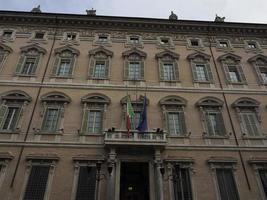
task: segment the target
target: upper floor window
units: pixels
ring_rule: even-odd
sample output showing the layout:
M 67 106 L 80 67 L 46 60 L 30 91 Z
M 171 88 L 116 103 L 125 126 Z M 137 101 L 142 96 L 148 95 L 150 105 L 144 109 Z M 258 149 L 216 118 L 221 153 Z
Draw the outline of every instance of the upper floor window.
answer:
M 66 94 L 58 93 L 50 93 L 46 95 L 45 95 L 41 98 L 43 106 L 43 108 L 42 117 L 43 117 L 41 129 L 42 132 L 46 132 L 53 133 L 63 129 L 63 124 L 60 123 L 64 121 L 60 119 L 64 118 L 64 112 L 66 105 L 70 102 L 70 98 L 65 95 Z
M 199 107 L 202 117 L 203 126 L 205 131 L 204 132 L 204 136 L 211 137 L 226 136 L 226 131 L 222 114 L 221 110 L 223 105 L 223 101 L 219 99 L 212 97 L 208 97 L 201 99 L 195 104 Z
M 13 31 L 3 31 L 3 36 L 2 34 L 3 38 L 7 38 L 8 39 L 12 37 Z
M 232 48 L 232 47 L 231 43 L 229 39 L 216 39 L 216 46 L 218 50 L 227 51 L 231 50 Z
M 76 60 L 78 55 L 79 55 L 79 51 L 71 47 L 67 46 L 63 47 L 62 47 L 55 50 L 55 58 L 54 65 L 52 71 L 52 75 L 58 77 L 67 78 L 71 78 L 72 76 L 75 65 Z
M 241 57 L 233 54 L 228 53 L 230 54 L 226 54 L 219 57 L 218 59 L 221 63 L 224 70 L 225 78 L 226 76 L 226 81 L 231 84 L 244 84 L 246 83 L 246 79 L 242 68 L 240 64 L 240 61 Z
M 45 33 L 43 32 L 35 32 L 34 39 L 44 39 Z
M 22 47 L 21 50 L 21 55 L 18 62 L 16 69 L 16 74 L 19 75 L 24 75 L 28 76 L 35 75 L 39 63 L 41 59 L 46 52 L 46 50 L 39 46 L 35 45 L 28 45 L 30 46 Z
M 198 52 L 188 55 L 187 59 L 190 61 L 193 77 L 194 82 L 213 82 L 213 78 L 210 66 L 209 64 L 210 56 L 206 54 L 199 52 Z
M 15 30 L 10 29 L 7 29 L 0 31 L 0 36 L 3 41 L 7 41 L 10 42 L 14 40 L 15 38 Z
M 133 48 L 133 49 L 123 52 L 124 62 L 124 78 L 127 80 L 143 80 L 144 78 L 144 70 L 145 72 L 144 66 L 144 62 L 146 57 L 146 53 L 141 51 L 136 48 Z
M 254 40 L 246 40 L 244 41 L 245 43 L 245 47 L 246 51 L 258 52 L 262 52 L 262 49 L 258 41 Z
M 197 46 L 195 47 L 199 46 L 199 40 L 197 39 L 191 39 L 190 42 L 191 46 Z
M 108 40 L 108 36 L 102 35 L 101 34 L 98 38 L 98 41 L 101 42 L 107 42 Z
M 248 42 L 247 45 L 249 49 L 256 49 L 257 47 L 256 43 L 254 42 Z
M 179 81 L 179 76 L 178 63 L 179 55 L 173 52 L 167 50 L 160 53 L 156 54 L 156 57 L 158 61 L 159 67 L 159 76 L 161 81 Z
M 192 49 L 199 49 L 203 48 L 203 44 L 201 39 L 200 38 L 196 38 L 195 37 L 191 38 L 187 38 L 187 48 Z
M 137 36 L 130 36 L 129 40 L 131 41 L 129 42 L 136 44 L 140 42 L 140 38 Z
M 103 95 L 99 94 L 91 94 L 84 97 L 82 98 L 83 108 L 83 116 L 81 129 L 81 133 L 86 134 L 97 134 L 102 133 L 104 125 L 104 120 L 107 108 L 107 107 L 110 103 L 110 99 L 107 97 Z
M 161 37 L 157 37 L 157 44 L 158 48 L 160 48 L 167 49 L 165 48 L 171 49 L 169 48 L 174 49 L 174 44 L 172 38 L 168 36 L 159 36 Z
M 7 57 L 12 51 L 13 50 L 9 47 L 5 45 L 1 44 L 0 45 L 0 71 L 1 71 L 5 61 Z
M 228 48 L 229 47 L 228 42 L 224 41 L 220 41 L 219 44 L 220 47 L 223 48 Z
M 186 100 L 180 97 L 176 96 L 168 96 L 159 101 L 161 102 L 160 103 L 162 110 L 164 118 L 164 126 L 170 135 L 177 136 L 186 136 L 186 125 L 185 121 L 184 108 L 186 104 Z
M 19 122 L 21 115 L 22 112 L 27 103 L 31 101 L 31 99 L 26 93 L 18 91 L 10 91 L 12 92 L 5 93 L 1 95 L 0 114 L 0 131 L 8 131 L 6 132 L 14 131 L 18 131 L 20 130 L 20 126 Z
M 102 47 L 99 47 L 99 48 L 89 51 L 90 60 L 89 77 L 93 79 L 107 79 L 109 76 L 110 67 L 111 59 L 114 53 Z
M 262 85 L 266 85 L 267 83 L 267 57 L 263 55 L 257 55 L 253 57 L 248 60 L 248 62 L 250 62 L 253 66 L 257 76 L 259 84 Z
M 95 35 L 94 44 L 96 45 L 111 46 L 111 35 L 109 34 L 104 33 L 100 33 Z
M 239 121 L 241 126 L 241 130 L 243 134 L 243 136 L 252 137 L 262 136 L 262 132 L 260 124 L 261 122 L 261 118 L 258 110 L 259 104 L 259 102 L 253 99 L 249 98 L 240 98 L 233 103 L 233 107 L 234 107 L 238 115 Z
M 127 38 L 127 42 L 126 40 L 125 47 L 127 48 L 138 47 L 143 48 L 143 44 L 142 37 L 139 35 L 128 35 Z

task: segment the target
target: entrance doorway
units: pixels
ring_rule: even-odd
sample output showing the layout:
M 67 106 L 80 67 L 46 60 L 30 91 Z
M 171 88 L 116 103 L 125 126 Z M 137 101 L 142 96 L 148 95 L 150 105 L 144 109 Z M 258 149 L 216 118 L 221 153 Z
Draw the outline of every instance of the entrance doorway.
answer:
M 120 189 L 120 200 L 149 200 L 149 172 L 148 163 L 136 162 L 122 162 L 121 165 Z

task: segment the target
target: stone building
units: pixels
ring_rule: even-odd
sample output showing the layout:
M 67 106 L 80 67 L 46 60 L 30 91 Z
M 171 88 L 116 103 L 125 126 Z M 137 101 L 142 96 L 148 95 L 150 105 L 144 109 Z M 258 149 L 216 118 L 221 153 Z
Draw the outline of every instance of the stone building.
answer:
M 267 157 L 266 153 L 267 107 L 267 24 L 228 23 L 217 17 L 215 21 L 202 21 L 180 20 L 173 14 L 167 19 L 100 16 L 89 10 L 87 15 L 29 12 L 0 11 L 0 189 L 0 195 L 2 200 L 82 200 L 87 199 L 110 200 L 266 200 L 267 190 Z M 143 102 L 146 97 L 148 131 L 142 132 L 133 129 L 128 133 L 126 129 L 126 112 L 127 96 L 130 96 L 136 119 L 131 124 L 136 127 L 144 107 Z

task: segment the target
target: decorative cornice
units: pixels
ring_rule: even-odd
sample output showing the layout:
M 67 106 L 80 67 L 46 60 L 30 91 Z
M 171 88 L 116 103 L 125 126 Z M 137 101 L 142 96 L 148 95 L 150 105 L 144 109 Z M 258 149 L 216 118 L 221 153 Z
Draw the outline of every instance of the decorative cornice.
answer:
M 113 56 L 113 52 L 107 49 L 106 49 L 102 46 L 99 47 L 94 49 L 93 49 L 88 52 L 90 56 L 91 55 L 95 55 L 97 53 L 102 52 L 108 56 L 112 57 Z
M 28 45 L 20 48 L 21 50 L 21 52 L 27 52 L 32 49 L 36 49 L 39 53 L 45 54 L 47 51 L 43 48 L 35 44 L 30 44 L 32 45 Z
M 211 56 L 207 54 L 197 51 L 198 52 L 193 53 L 188 55 L 187 58 L 188 60 L 192 60 L 196 58 L 197 57 L 201 57 L 205 60 L 210 60 L 210 58 Z
M 58 48 L 54 50 L 55 54 L 60 54 L 62 52 L 68 50 L 66 51 L 71 51 L 73 55 L 74 54 L 79 55 L 80 53 L 80 51 L 67 45 L 68 46 L 65 46 Z
M 175 59 L 179 59 L 180 55 L 176 53 L 169 50 L 164 50 L 164 51 L 157 53 L 155 56 L 157 59 L 160 58 L 164 57 L 165 55 L 169 55 Z
M 124 57 L 127 57 L 134 53 L 138 54 L 140 57 L 146 58 L 147 54 L 144 52 L 140 50 L 135 47 L 122 53 L 123 58 Z
M 169 32 L 192 33 L 203 34 L 212 33 L 220 35 L 235 34 L 256 35 L 265 37 L 267 32 L 267 24 L 240 23 L 224 22 L 224 23 L 208 21 L 180 20 L 174 20 L 150 18 L 123 17 L 109 16 L 94 16 L 71 14 L 49 13 L 36 13 L 28 12 L 6 11 L 0 11 L 0 24 L 17 25 L 27 25 L 29 24 L 39 26 L 51 26 L 78 28 L 76 27 L 85 28 L 93 28 L 91 27 L 102 29 L 118 29 L 144 31 Z

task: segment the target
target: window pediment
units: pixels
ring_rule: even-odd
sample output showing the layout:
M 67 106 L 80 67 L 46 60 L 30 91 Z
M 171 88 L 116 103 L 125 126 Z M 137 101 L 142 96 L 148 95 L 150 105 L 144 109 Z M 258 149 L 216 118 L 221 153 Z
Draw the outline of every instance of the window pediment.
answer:
M 138 56 L 142 58 L 146 58 L 147 54 L 144 52 L 136 48 L 133 48 L 129 50 L 122 53 L 123 58 L 124 57 L 128 57 L 128 58 L 133 55 Z
M 209 61 L 211 56 L 207 54 L 200 52 L 194 52 L 196 53 L 189 54 L 187 57 L 188 60 L 194 60 L 196 62 L 204 62 Z
M 88 51 L 89 55 L 96 56 L 94 57 L 100 56 L 111 57 L 113 56 L 113 52 L 109 50 L 104 48 L 104 47 L 101 46 L 97 48 L 89 51 L 89 53 Z
M 251 98 L 243 97 L 245 98 L 241 98 L 235 101 L 232 105 L 234 107 L 250 107 L 252 108 L 259 107 L 260 103 L 257 101 Z
M 155 57 L 158 59 L 166 59 L 166 58 L 174 60 L 172 59 L 179 59 L 180 55 L 174 52 L 167 50 L 164 51 L 156 54 Z
M 36 55 L 36 52 L 39 53 L 45 54 L 46 52 L 47 51 L 43 48 L 35 44 L 31 44 L 33 45 L 29 45 L 27 46 L 21 47 L 21 52 L 24 53 L 29 53 L 29 52 L 34 54 L 35 53 Z
M 257 63 L 255 64 L 263 65 L 267 65 L 267 56 L 265 56 L 260 54 L 255 56 L 254 56 L 249 59 L 248 58 L 248 62 L 252 63 L 253 62 Z
M 218 57 L 218 60 L 221 62 L 232 64 L 234 64 L 240 62 L 241 58 L 240 56 L 230 53 L 228 53 L 223 55 L 222 55 Z
M 3 93 L 1 96 L 1 100 L 12 101 L 14 100 L 19 101 L 26 101 L 30 102 L 32 99 L 29 95 L 22 91 L 8 91 L 10 92 Z
M 218 164 L 222 163 L 235 164 L 237 163 L 237 159 L 232 157 L 210 157 L 207 161 L 210 165 L 212 163 L 214 164 L 218 163 Z
M 61 55 L 63 54 L 67 55 L 65 54 L 74 55 L 79 55 L 80 53 L 80 51 L 69 46 L 65 46 L 58 48 L 54 50 L 55 54 L 61 54 Z
M 69 97 L 63 93 L 57 92 L 52 92 L 54 93 L 49 93 L 45 95 L 44 94 L 41 98 L 42 102 L 57 102 L 70 103 L 71 101 L 70 97 Z
M 91 94 L 87 95 L 81 99 L 81 102 L 84 103 L 91 103 L 104 104 L 108 104 L 106 105 L 110 104 L 111 101 L 110 98 L 102 94 L 100 94 L 94 93 L 96 94 Z
M 13 51 L 11 48 L 3 44 L 0 44 L 0 53 L 3 52 L 5 52 L 12 53 Z
M 213 97 L 207 97 L 200 99 L 196 104 L 196 106 L 201 107 L 222 107 L 223 105 L 223 101 L 217 98 Z
M 144 100 L 144 96 L 142 95 L 140 95 L 138 99 L 133 100 L 130 98 L 131 99 L 131 103 L 136 105 L 138 106 L 141 105 L 139 106 L 143 105 Z M 126 105 L 127 101 L 127 96 L 126 96 L 122 98 L 120 102 L 121 102 L 122 105 Z M 149 105 L 149 100 L 146 96 L 146 104 Z
M 159 101 L 160 106 L 164 106 L 162 105 L 169 106 L 175 105 L 178 106 L 184 106 L 188 103 L 187 102 L 185 99 L 178 96 L 169 96 L 165 97 Z

